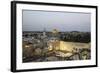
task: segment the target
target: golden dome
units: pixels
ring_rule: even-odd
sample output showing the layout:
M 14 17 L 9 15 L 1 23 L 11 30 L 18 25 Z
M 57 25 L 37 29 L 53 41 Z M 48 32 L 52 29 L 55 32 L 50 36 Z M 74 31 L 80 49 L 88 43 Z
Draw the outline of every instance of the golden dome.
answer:
M 53 29 L 52 33 L 56 34 L 57 32 L 58 34 L 58 30 L 57 29 Z

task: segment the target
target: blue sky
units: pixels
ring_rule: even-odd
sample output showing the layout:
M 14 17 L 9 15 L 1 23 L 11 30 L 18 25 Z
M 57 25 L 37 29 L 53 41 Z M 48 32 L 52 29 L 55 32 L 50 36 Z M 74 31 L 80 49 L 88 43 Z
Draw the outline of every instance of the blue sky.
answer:
M 89 32 L 91 28 L 90 29 L 91 25 L 91 15 L 90 13 L 86 13 L 72 12 L 62 12 L 46 11 L 41 11 L 23 10 L 23 19 L 22 30 L 25 31 L 43 31 L 45 27 L 46 31 L 53 31 L 51 30 L 56 29 L 60 31 L 78 31 Z

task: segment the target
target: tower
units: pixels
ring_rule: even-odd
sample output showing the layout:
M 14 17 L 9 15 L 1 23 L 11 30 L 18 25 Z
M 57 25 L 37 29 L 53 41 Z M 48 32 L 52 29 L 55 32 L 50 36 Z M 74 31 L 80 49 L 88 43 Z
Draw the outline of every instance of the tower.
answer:
M 43 33 L 43 38 L 47 37 L 46 36 L 46 28 L 44 28 Z

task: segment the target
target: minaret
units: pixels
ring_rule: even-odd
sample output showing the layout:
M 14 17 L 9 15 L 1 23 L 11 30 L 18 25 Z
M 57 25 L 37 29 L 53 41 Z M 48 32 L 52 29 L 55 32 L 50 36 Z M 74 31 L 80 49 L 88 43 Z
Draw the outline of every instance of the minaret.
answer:
M 43 36 L 45 39 L 46 35 L 46 28 L 44 28 L 43 32 Z
M 47 45 L 46 36 L 47 38 L 46 33 L 46 29 L 44 27 L 43 34 L 43 43 L 44 49 Z

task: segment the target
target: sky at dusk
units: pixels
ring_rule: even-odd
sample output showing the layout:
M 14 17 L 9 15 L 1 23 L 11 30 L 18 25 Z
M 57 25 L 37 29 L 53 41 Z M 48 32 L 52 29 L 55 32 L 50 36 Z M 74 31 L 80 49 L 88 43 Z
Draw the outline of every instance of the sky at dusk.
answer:
M 56 29 L 60 31 L 79 31 L 86 32 L 90 32 L 91 28 L 90 29 L 91 25 L 91 15 L 90 13 L 86 13 L 72 12 L 63 12 L 47 11 L 41 11 L 23 10 L 23 18 L 22 22 L 23 22 L 22 26 L 22 30 L 25 31 L 43 31 L 45 27 L 46 31 L 53 31 L 51 30 Z

